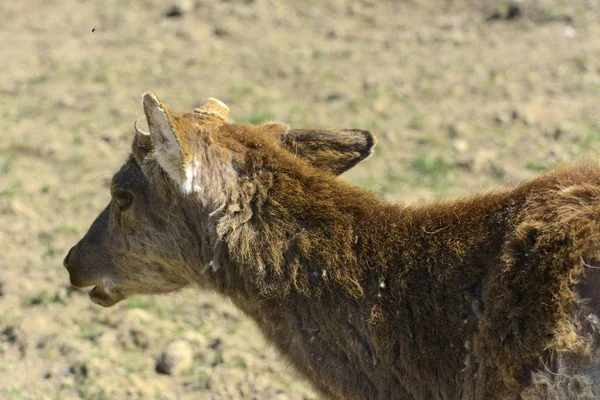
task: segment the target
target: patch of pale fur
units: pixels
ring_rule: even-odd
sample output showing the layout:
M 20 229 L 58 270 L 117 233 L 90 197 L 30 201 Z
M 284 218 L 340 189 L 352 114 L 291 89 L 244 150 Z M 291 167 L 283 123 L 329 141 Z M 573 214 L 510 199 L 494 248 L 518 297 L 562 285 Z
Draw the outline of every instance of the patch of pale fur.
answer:
M 600 393 L 598 386 L 585 375 L 569 375 L 563 366 L 557 374 L 550 371 L 539 371 L 532 374 L 532 385 L 523 392 L 521 396 L 522 400 L 595 400 L 599 398 L 597 394 Z
M 183 160 L 179 146 L 176 142 L 173 149 L 173 143 L 169 141 L 167 146 L 159 146 L 156 150 L 156 158 L 160 166 L 179 187 L 182 193 L 186 195 L 195 195 L 205 205 L 211 207 L 213 212 L 225 205 L 228 200 L 235 196 L 236 174 L 231 164 L 226 161 L 214 160 L 215 156 L 210 154 L 210 148 L 205 149 L 205 154 L 198 154 L 182 169 Z M 204 157 L 202 161 L 198 160 L 198 156 Z
M 237 200 L 237 175 L 231 164 L 231 160 L 220 160 L 217 155 L 213 154 L 210 148 L 205 148 L 203 154 L 197 154 L 193 160 L 185 167 L 185 178 L 179 182 L 182 193 L 197 196 L 205 206 L 209 206 L 213 212 L 223 207 L 229 202 Z M 204 159 L 199 160 L 200 157 Z
M 532 385 L 523 391 L 521 398 L 525 400 L 594 400 L 600 398 L 600 337 L 599 333 L 600 323 L 597 316 L 592 313 L 586 317 L 582 328 L 579 332 L 577 341 L 579 345 L 573 347 L 573 351 L 555 351 L 556 363 L 554 372 L 546 365 L 544 370 L 532 373 Z M 559 344 L 557 347 L 564 347 Z

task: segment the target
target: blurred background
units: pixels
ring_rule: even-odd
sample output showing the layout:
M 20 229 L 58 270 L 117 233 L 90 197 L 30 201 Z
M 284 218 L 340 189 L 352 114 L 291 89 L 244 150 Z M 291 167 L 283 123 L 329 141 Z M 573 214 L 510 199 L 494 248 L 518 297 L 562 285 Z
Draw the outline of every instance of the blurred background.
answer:
M 228 103 L 235 122 L 284 121 L 295 127 L 363 128 L 373 131 L 380 140 L 374 156 L 343 176 L 393 202 L 421 202 L 467 195 L 473 191 L 511 186 L 559 163 L 600 153 L 600 0 L 414 0 L 410 1 L 340 0 L 183 0 L 179 2 L 152 0 L 13 0 L 0 2 L 0 320 L 0 399 L 316 399 L 312 392 L 262 340 L 255 327 L 223 299 L 193 290 L 160 297 L 136 296 L 106 310 L 90 303 L 85 291 L 71 289 L 60 261 L 110 199 L 103 182 L 116 172 L 128 154 L 135 118 L 141 115 L 141 93 L 151 89 L 174 109 L 190 111 L 211 96 Z M 166 367 L 161 354 L 173 362 Z

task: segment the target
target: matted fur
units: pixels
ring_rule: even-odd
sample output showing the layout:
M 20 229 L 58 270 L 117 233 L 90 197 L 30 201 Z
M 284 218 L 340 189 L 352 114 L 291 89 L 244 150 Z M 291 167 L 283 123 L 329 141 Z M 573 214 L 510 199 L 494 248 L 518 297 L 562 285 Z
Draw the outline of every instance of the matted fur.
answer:
M 131 157 L 112 180 L 113 199 L 64 261 L 75 286 L 96 286 L 89 295 L 96 303 L 109 306 L 134 293 L 165 293 L 190 284 L 216 291 L 229 298 L 258 324 L 264 335 L 326 399 L 580 399 L 597 398 L 600 392 L 600 363 L 598 339 L 600 220 L 600 167 L 594 162 L 559 169 L 511 189 L 455 201 L 419 206 L 388 205 L 371 193 L 339 179 L 333 174 L 343 172 L 371 153 L 375 137 L 362 131 L 291 130 L 282 124 L 234 125 L 212 116 L 174 112 L 157 100 L 145 110 L 154 140 L 170 128 L 180 147 L 180 157 L 165 158 L 160 144 L 152 152 L 134 145 Z M 151 123 L 156 110 L 164 110 L 169 126 Z M 183 186 L 181 180 L 192 176 L 194 185 Z

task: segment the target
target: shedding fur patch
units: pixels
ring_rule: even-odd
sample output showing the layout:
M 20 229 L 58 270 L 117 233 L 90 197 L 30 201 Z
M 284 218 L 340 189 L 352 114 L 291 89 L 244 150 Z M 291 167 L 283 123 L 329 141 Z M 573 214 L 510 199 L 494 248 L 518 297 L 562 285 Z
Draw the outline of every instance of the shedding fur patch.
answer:
M 579 375 L 569 376 L 565 374 L 555 374 L 548 372 L 538 372 L 533 374 L 532 381 L 533 383 L 531 387 L 525 390 L 521 397 L 524 400 L 594 400 L 598 399 L 588 379 L 584 376 Z
M 199 163 L 196 161 L 192 161 L 189 165 L 185 166 L 184 179 L 180 182 L 179 182 L 181 190 L 184 194 L 190 194 L 193 192 L 202 192 L 202 186 L 199 179 L 198 175 L 199 169 Z
M 571 311 L 571 318 L 557 329 L 557 334 L 551 347 L 551 355 L 543 365 L 545 369 L 532 373 L 532 385 L 525 389 L 521 396 L 523 400 L 591 400 L 600 398 L 600 321 L 594 310 L 597 299 L 598 281 L 592 276 L 584 276 L 575 294 L 579 300 L 575 309 Z M 592 298 L 587 297 L 591 294 Z

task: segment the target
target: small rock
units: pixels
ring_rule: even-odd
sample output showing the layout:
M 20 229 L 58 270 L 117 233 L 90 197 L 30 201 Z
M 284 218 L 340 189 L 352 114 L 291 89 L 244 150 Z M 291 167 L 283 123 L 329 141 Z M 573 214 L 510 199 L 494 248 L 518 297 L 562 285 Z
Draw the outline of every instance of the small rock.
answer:
M 168 17 L 179 17 L 183 16 L 184 13 L 182 9 L 177 5 L 172 5 L 174 6 L 170 6 L 165 13 L 165 16 Z
M 222 341 L 220 338 L 216 338 L 209 344 L 209 348 L 216 350 L 220 348 L 223 342 Z
M 71 292 L 65 287 L 64 286 L 60 288 L 59 288 L 54 297 L 54 301 L 64 304 L 66 304 Z
M 4 286 L 4 282 L 0 281 L 0 298 L 4 296 L 5 295 Z
M 166 10 L 164 15 L 167 17 L 172 18 L 181 17 L 187 12 L 191 11 L 193 7 L 193 2 L 189 1 L 184 1 L 180 3 L 172 5 Z
M 516 108 L 514 108 L 511 112 L 511 117 L 513 122 L 515 122 L 520 119 L 521 115 L 518 109 Z
M 102 140 L 107 143 L 111 143 L 114 139 L 114 135 L 110 132 L 105 132 L 101 137 Z
M 572 25 L 566 25 L 564 29 L 564 33 L 567 38 L 573 38 L 576 36 L 576 32 Z
M 456 151 L 460 153 L 464 153 L 468 151 L 469 145 L 468 141 L 467 141 L 463 139 L 454 139 L 452 142 L 452 146 Z
M 557 126 L 554 131 L 553 130 L 552 136 L 554 140 L 558 140 L 562 137 L 564 136 L 565 132 L 560 126 Z
M 532 115 L 523 115 L 522 120 L 525 125 L 529 127 L 535 125 L 536 121 L 535 117 Z
M 498 113 L 494 115 L 494 122 L 498 125 L 503 125 L 510 121 L 508 120 L 506 115 Z
M 514 2 L 509 5 L 506 16 L 507 21 L 508 20 L 516 19 L 522 15 L 522 10 L 521 6 L 519 2 Z
M 448 126 L 448 136 L 451 138 L 457 138 L 463 136 L 464 136 L 465 132 L 464 125 L 460 123 L 456 124 L 453 123 Z
M 328 102 L 333 102 L 341 100 L 344 96 L 342 93 L 336 92 L 332 92 L 327 95 L 326 100 Z
M 215 27 L 213 31 L 214 35 L 220 37 L 225 37 L 230 35 L 231 33 L 227 28 L 221 27 Z
M 190 343 L 184 340 L 177 340 L 172 342 L 165 348 L 158 361 L 156 367 L 156 372 L 159 373 L 169 375 L 175 375 L 187 369 L 191 366 L 193 359 L 193 351 Z
M 368 76 L 363 79 L 363 89 L 364 91 L 368 91 L 376 87 L 376 82 L 374 78 L 370 76 Z
M 71 96 L 67 94 L 65 94 L 60 98 L 58 102 L 58 106 L 62 108 L 73 108 L 76 104 L 76 100 Z

